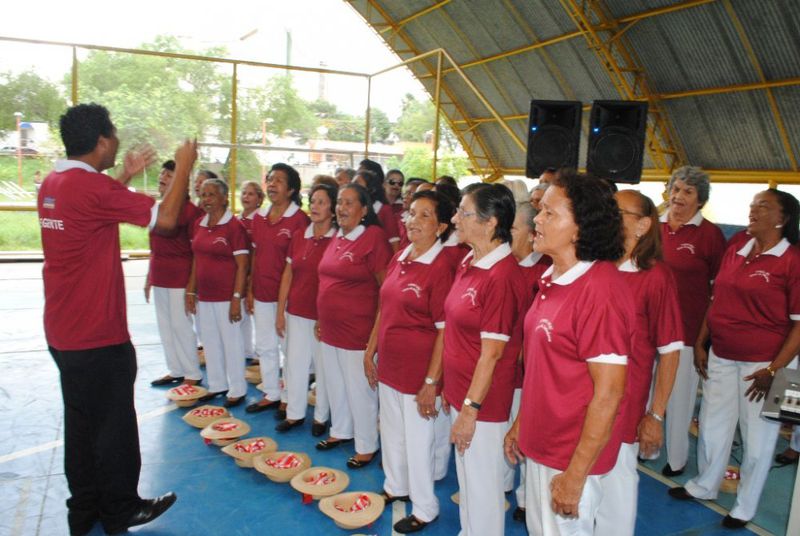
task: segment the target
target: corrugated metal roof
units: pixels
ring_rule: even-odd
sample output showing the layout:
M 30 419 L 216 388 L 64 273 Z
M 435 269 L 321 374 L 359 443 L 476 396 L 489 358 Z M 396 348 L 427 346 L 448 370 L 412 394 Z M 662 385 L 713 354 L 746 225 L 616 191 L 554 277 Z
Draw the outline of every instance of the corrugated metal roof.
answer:
M 613 31 L 625 30 L 617 41 L 631 50 L 653 93 L 667 96 L 661 103 L 676 136 L 677 149 L 684 151 L 688 163 L 714 169 L 745 169 L 792 170 L 792 162 L 781 137 L 778 120 L 782 120 L 791 153 L 800 161 L 800 31 L 800 0 L 757 2 L 750 0 L 605 0 L 596 2 L 612 20 Z M 438 6 L 435 0 L 353 0 L 350 4 L 380 31 L 383 23 L 395 24 L 409 18 L 400 29 L 380 33 L 396 51 L 409 45 L 419 54 L 442 47 L 458 63 L 470 80 L 500 115 L 528 115 L 530 99 L 579 100 L 589 106 L 594 100 L 622 98 L 601 55 L 585 40 L 567 9 L 572 0 L 453 0 Z M 526 154 L 497 122 L 489 121 L 473 128 L 499 169 L 523 168 Z M 491 117 L 490 113 L 459 75 L 451 72 L 443 78 L 443 102 L 452 97 L 454 104 L 442 107 L 452 121 Z M 777 112 L 770 106 L 767 90 L 731 91 L 730 86 L 762 83 L 760 69 L 766 82 L 794 79 L 788 86 L 772 89 Z M 429 68 L 413 63 L 410 68 L 432 94 L 435 84 Z M 527 120 L 509 120 L 508 125 L 525 142 Z M 580 162 L 585 163 L 586 128 L 584 124 Z M 597 33 L 607 41 L 613 32 L 600 27 Z M 503 54 L 507 55 L 475 66 L 471 63 Z M 699 90 L 711 91 L 706 95 L 679 95 Z M 586 15 L 597 26 L 600 20 L 595 12 Z M 645 167 L 655 166 L 649 154 L 645 159 Z M 533 45 L 557 39 L 545 47 Z M 457 123 L 456 128 L 467 129 L 466 123 Z M 574 5 L 585 6 L 585 2 L 575 0 Z

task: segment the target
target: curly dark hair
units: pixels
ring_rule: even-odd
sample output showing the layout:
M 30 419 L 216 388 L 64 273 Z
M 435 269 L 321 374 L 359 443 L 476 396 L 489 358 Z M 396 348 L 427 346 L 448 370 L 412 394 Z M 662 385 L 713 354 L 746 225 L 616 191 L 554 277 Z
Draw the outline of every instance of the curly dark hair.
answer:
M 359 184 L 352 182 L 338 189 L 340 194 L 343 190 L 351 189 L 356 191 L 360 204 L 367 209 L 367 213 L 360 223 L 366 227 L 373 225 L 381 225 L 373 208 L 373 203 L 368 191 L 364 187 Z
M 302 200 L 300 191 L 302 187 L 300 176 L 297 170 L 288 164 L 282 163 L 274 163 L 271 167 L 267 176 L 275 171 L 280 171 L 287 175 L 287 184 L 292 193 L 290 197 L 291 201 L 300 206 L 302 206 Z
M 792 195 L 784 191 L 771 188 L 765 191 L 776 197 L 781 207 L 783 215 L 786 219 L 781 231 L 782 237 L 786 238 L 790 244 L 797 244 L 800 232 L 799 226 L 800 216 L 800 206 L 797 199 Z
M 92 152 L 96 147 L 100 137 L 111 138 L 115 132 L 115 127 L 111 121 L 109 111 L 101 105 L 94 103 L 80 104 L 69 108 L 60 118 L 59 124 L 61 137 L 68 157 L 74 157 L 86 155 Z
M 553 185 L 563 188 L 570 201 L 574 220 L 578 228 L 578 238 L 575 245 L 577 259 L 587 261 L 602 260 L 617 261 L 624 253 L 624 236 L 619 208 L 606 182 L 590 174 L 580 174 L 570 167 L 559 170 Z
M 436 209 L 437 223 L 446 223 L 446 228 L 439 237 L 440 241 L 444 243 L 450 235 L 454 227 L 452 220 L 455 213 L 455 206 L 448 197 L 437 191 L 427 190 L 428 191 L 416 192 L 412 197 L 412 203 L 419 199 L 427 199 L 434 203 Z

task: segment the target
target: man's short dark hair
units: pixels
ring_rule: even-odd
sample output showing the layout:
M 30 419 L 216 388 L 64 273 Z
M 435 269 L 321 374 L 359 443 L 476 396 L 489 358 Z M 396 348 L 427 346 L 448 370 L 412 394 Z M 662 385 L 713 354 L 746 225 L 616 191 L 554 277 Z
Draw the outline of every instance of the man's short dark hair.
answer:
M 91 153 L 97 145 L 100 136 L 111 138 L 114 134 L 115 128 L 110 118 L 108 110 L 104 107 L 94 103 L 77 105 L 70 108 L 60 117 L 60 134 L 68 157 L 82 156 Z
M 176 167 L 176 162 L 173 160 L 166 160 L 162 165 L 162 169 L 166 169 L 166 170 L 174 172 Z

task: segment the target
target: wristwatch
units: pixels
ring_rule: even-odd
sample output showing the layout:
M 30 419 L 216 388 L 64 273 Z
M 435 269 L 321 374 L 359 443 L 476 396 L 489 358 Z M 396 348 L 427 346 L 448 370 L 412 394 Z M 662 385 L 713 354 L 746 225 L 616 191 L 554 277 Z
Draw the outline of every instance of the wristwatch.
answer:
M 465 406 L 469 406 L 477 410 L 481 410 L 481 404 L 471 400 L 470 398 L 465 398 L 463 404 Z
M 433 379 L 434 378 L 428 377 L 426 376 L 424 379 L 424 383 L 427 385 L 437 385 L 438 383 L 438 381 Z
M 238 292 L 234 292 L 233 294 L 233 298 L 237 299 L 241 299 L 241 294 Z

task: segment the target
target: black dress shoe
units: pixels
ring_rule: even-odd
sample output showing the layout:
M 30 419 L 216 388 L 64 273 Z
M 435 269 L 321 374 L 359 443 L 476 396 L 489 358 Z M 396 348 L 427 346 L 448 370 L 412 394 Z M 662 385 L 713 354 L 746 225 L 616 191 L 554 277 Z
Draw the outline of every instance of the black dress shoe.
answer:
M 275 412 L 274 416 L 276 420 L 282 421 L 286 420 L 287 416 L 286 410 L 284 409 L 280 409 L 280 408 Z
M 395 532 L 403 534 L 411 533 L 419 531 L 423 529 L 428 525 L 438 519 L 438 516 L 428 522 L 424 522 L 418 519 L 414 515 L 410 515 L 395 523 L 393 527 Z
M 747 525 L 748 521 L 743 520 L 735 518 L 727 514 L 723 519 L 721 523 L 722 526 L 729 529 L 739 529 L 743 528 Z
M 526 512 L 525 508 L 520 508 L 522 507 L 517 506 L 514 511 L 512 515 L 513 520 L 519 522 L 525 523 L 526 521 Z
M 265 404 L 262 404 L 261 402 L 268 399 L 262 399 L 261 401 L 250 404 L 246 408 L 246 413 L 259 413 L 271 409 L 277 408 L 281 402 L 277 401 L 269 401 Z
M 239 396 L 241 397 L 231 398 L 227 398 L 223 405 L 227 408 L 239 406 L 244 400 L 246 396 Z
M 316 444 L 316 449 L 324 451 L 333 449 L 343 444 L 352 442 L 354 440 L 351 438 L 349 439 L 341 439 L 333 441 L 326 439 L 321 441 Z
M 280 422 L 275 428 L 276 431 L 281 432 L 285 432 L 295 427 L 303 425 L 305 418 L 292 422 L 286 419 Z
M 662 469 L 662 475 L 669 477 L 679 476 L 683 474 L 685 470 L 685 466 L 677 470 L 673 470 L 668 462 Z
M 676 487 L 668 490 L 668 493 L 672 498 L 685 501 L 691 500 L 695 500 L 696 498 L 690 494 L 684 487 Z
M 377 458 L 378 450 L 371 454 L 373 455 L 367 460 L 361 460 L 353 456 L 348 459 L 346 465 L 350 468 L 355 469 L 359 469 L 365 467 L 373 462 Z
M 410 499 L 409 495 L 404 495 L 390 496 L 387 492 L 383 491 L 379 493 L 383 498 L 386 505 L 390 504 L 397 501 L 400 502 L 408 502 Z
M 184 377 L 173 377 L 169 375 L 164 376 L 155 380 L 151 381 L 151 386 L 162 386 L 175 384 L 179 384 L 184 381 Z
M 321 423 L 314 421 L 311 428 L 311 432 L 312 436 L 316 437 L 320 437 L 326 432 L 327 428 L 327 423 Z
M 159 497 L 152 499 L 144 499 L 141 506 L 131 514 L 130 518 L 121 525 L 106 528 L 106 532 L 111 535 L 120 534 L 126 532 L 129 528 L 147 523 L 156 519 L 173 505 L 178 498 L 172 491 Z
M 214 392 L 210 392 L 207 394 L 198 398 L 198 401 L 203 402 L 211 400 L 219 396 L 223 396 L 227 394 L 227 389 L 226 391 Z
M 800 455 L 796 452 L 791 449 L 788 449 L 782 453 L 777 454 L 775 457 L 775 462 L 780 466 L 784 466 L 788 465 L 797 464 L 800 457 Z M 795 453 L 787 455 L 788 452 Z

